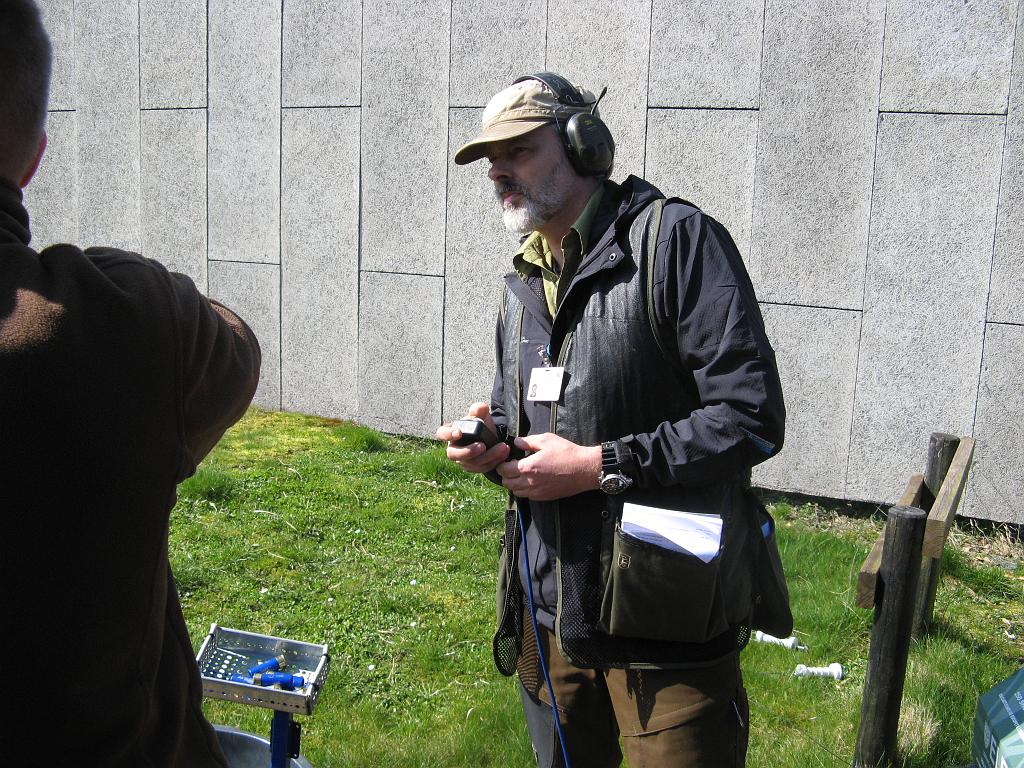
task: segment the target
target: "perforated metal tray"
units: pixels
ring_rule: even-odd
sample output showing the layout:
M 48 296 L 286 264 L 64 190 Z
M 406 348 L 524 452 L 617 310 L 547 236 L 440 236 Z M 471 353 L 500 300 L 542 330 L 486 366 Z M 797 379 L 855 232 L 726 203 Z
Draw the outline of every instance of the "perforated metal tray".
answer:
M 292 713 L 311 714 L 315 707 L 328 672 L 330 661 L 327 646 L 226 628 L 213 623 L 197 655 L 204 697 L 233 701 L 244 704 Z M 305 677 L 307 683 L 304 688 L 292 691 L 237 682 L 230 679 L 233 674 L 247 675 L 247 669 L 278 654 L 285 657 L 284 672 Z

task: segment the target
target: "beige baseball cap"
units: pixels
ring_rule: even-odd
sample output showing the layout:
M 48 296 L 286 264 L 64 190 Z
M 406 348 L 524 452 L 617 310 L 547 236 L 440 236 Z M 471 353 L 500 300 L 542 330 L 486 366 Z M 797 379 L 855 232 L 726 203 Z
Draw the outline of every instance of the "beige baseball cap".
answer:
M 535 79 L 524 79 L 504 89 L 491 98 L 484 110 L 482 117 L 482 131 L 477 137 L 462 146 L 454 155 L 454 162 L 459 165 L 471 163 L 485 156 L 487 145 L 493 142 L 506 140 L 520 136 L 555 121 L 556 113 L 561 121 L 574 113 L 589 112 L 597 99 L 592 92 L 580 86 L 575 86 L 582 96 L 586 106 L 576 107 L 559 102 L 557 94 L 545 84 Z

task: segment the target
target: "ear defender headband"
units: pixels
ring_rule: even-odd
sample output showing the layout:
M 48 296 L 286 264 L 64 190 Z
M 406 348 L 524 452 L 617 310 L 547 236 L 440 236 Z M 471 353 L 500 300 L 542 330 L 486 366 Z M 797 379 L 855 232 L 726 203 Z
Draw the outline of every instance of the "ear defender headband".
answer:
M 615 144 L 611 133 L 600 117 L 595 114 L 597 106 L 608 88 L 604 88 L 593 104 L 588 104 L 580 92 L 564 78 L 552 72 L 542 72 L 518 78 L 515 83 L 536 79 L 555 94 L 560 105 L 578 110 L 590 107 L 590 112 L 574 112 L 567 121 L 560 121 L 556 110 L 555 123 L 561 137 L 570 163 L 576 172 L 584 176 L 608 176 L 613 168 Z

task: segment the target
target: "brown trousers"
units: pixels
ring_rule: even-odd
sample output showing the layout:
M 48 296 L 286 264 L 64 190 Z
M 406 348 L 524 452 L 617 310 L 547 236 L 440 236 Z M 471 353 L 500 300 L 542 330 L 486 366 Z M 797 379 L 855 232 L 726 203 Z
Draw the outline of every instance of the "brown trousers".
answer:
M 552 632 L 540 627 L 541 643 L 558 706 L 559 718 L 572 768 L 612 768 L 621 764 L 622 755 L 618 738 L 621 733 L 629 768 L 743 768 L 748 740 L 748 703 L 739 667 L 738 652 L 699 668 L 662 670 L 581 669 L 570 664 L 558 653 Z M 530 653 L 528 643 L 535 643 L 530 618 L 525 619 L 524 650 L 519 669 L 521 698 L 539 768 L 565 768 L 562 752 L 552 716 L 550 698 L 535 653 Z

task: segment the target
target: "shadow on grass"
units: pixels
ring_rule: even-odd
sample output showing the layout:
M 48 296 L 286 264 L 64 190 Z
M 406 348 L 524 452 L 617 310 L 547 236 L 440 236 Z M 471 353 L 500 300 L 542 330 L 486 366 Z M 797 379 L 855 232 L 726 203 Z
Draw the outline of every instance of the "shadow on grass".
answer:
M 344 423 L 334 429 L 334 434 L 343 440 L 345 446 L 352 450 L 367 453 L 376 453 L 389 451 L 387 440 L 382 434 L 371 428 L 351 423 Z
M 222 503 L 234 496 L 239 486 L 239 481 L 233 474 L 213 466 L 201 466 L 194 475 L 181 483 L 178 488 L 178 493 L 180 497 L 192 500 L 204 500 L 216 503 Z
M 933 617 L 929 633 L 918 642 L 927 643 L 929 639 L 940 640 L 956 644 L 968 655 L 986 654 L 996 658 L 1007 658 L 1006 649 L 985 640 L 969 636 L 956 626 L 939 617 Z
M 1020 588 L 1012 583 L 1005 573 L 996 566 L 972 566 L 968 558 L 959 552 L 948 547 L 943 551 L 942 570 L 944 574 L 958 580 L 983 597 L 994 600 L 1008 600 L 1016 597 Z
M 884 505 L 875 503 L 837 499 L 800 493 L 779 491 L 755 487 L 754 491 L 764 504 L 782 504 L 795 508 L 810 505 L 819 506 L 822 510 L 844 516 L 861 519 L 884 514 L 888 508 Z

